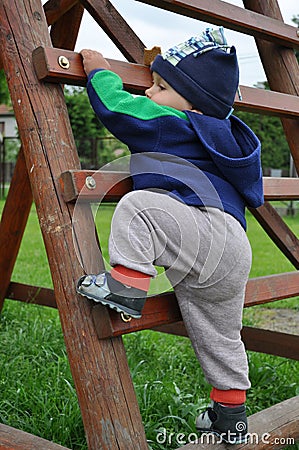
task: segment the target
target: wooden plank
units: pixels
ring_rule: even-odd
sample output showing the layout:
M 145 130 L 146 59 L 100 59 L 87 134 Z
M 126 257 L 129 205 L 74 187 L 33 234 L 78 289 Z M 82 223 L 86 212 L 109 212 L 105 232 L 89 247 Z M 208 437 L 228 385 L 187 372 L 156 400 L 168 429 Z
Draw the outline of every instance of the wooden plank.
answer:
M 289 260 L 293 264 L 296 269 L 299 269 L 299 241 L 297 237 L 287 225 L 275 209 L 266 201 L 262 206 L 256 209 L 249 208 L 251 212 L 261 225 L 265 231 L 275 244 L 283 253 Z
M 249 437 L 249 442 L 246 444 L 239 444 L 232 447 L 224 443 L 219 443 L 219 440 L 216 438 L 212 440 L 211 435 L 207 435 L 197 442 L 184 445 L 176 450 L 227 450 L 231 448 L 235 450 L 269 450 L 273 449 L 278 450 L 284 448 L 289 445 L 293 445 L 299 438 L 299 395 L 284 401 L 252 415 L 248 417 Z
M 299 178 L 285 178 L 267 177 L 263 177 L 264 193 L 265 200 L 269 201 L 282 200 L 299 200 Z
M 50 35 L 51 35 L 52 45 L 55 47 L 61 48 L 69 50 L 74 50 L 76 43 L 83 15 L 84 9 L 80 3 L 76 3 L 68 10 L 52 25 Z M 70 28 L 69 24 L 73 24 Z
M 132 180 L 129 172 L 103 171 L 100 170 L 96 171 L 83 170 L 77 171 L 76 170 L 63 172 L 60 177 L 60 185 L 64 200 L 67 202 L 72 202 L 78 199 L 81 201 L 92 201 L 96 202 L 107 201 L 117 201 L 126 193 L 132 191 Z
M 43 48 L 41 47 L 34 50 L 33 55 L 33 61 L 38 78 L 46 82 L 61 83 L 83 86 L 86 86 L 86 76 L 83 68 L 81 56 L 77 53 L 65 50 L 54 48 Z M 294 118 L 299 117 L 299 97 L 245 86 L 240 86 L 243 98 L 241 102 L 237 95 L 234 106 L 237 109 L 249 111 L 257 113 L 274 115 Z M 108 59 L 113 71 L 121 77 L 127 90 L 134 93 L 141 94 L 152 84 L 150 69 L 146 66 L 139 64 L 135 64 L 114 60 Z M 59 66 L 58 59 L 61 56 L 65 56 L 70 63 L 69 69 L 65 69 Z
M 105 198 L 105 201 L 117 201 L 126 193 L 132 190 L 132 182 L 129 172 L 123 172 L 82 170 L 78 171 L 72 170 L 61 174 L 60 179 L 60 183 L 63 196 L 66 202 L 76 201 L 79 196 L 84 201 L 98 201 Z M 278 200 L 292 200 L 299 199 L 299 178 L 284 178 L 264 177 L 263 179 L 265 200 L 271 201 Z M 93 178 L 91 187 L 88 187 L 87 179 L 91 177 Z
M 249 279 L 246 288 L 244 307 L 247 307 L 264 304 L 278 300 L 299 296 L 299 274 L 298 270 L 293 272 L 290 272 L 254 278 Z
M 285 24 L 277 20 L 244 9 L 221 0 L 199 0 L 161 0 L 138 0 L 139 2 L 151 5 L 189 17 L 224 27 L 262 39 L 269 40 L 283 46 L 295 48 L 299 49 L 299 39 L 296 27 Z M 258 2 L 261 3 L 269 3 L 267 2 Z M 256 2 L 256 0 L 251 1 Z
M 73 204 L 66 204 L 62 198 L 57 180 L 61 173 L 69 169 L 79 169 L 80 165 L 67 113 L 63 92 L 60 86 L 41 83 L 37 80 L 32 63 L 32 51 L 39 46 L 47 47 L 51 45 L 48 29 L 40 0 L 0 0 L 0 45 L 12 101 L 23 147 L 34 199 L 51 270 L 55 294 L 72 374 L 76 388 L 89 448 L 99 449 L 118 448 L 135 448 L 141 450 L 148 448 L 141 417 L 121 338 L 98 340 L 91 314 L 91 303 L 75 293 L 76 280 L 85 272 L 98 272 L 103 267 L 98 248 L 91 244 L 89 232 L 94 230 L 93 216 L 88 205 L 77 205 L 80 220 L 75 225 L 72 220 L 74 209 Z M 105 321 L 108 312 L 103 311 L 100 321 Z M 63 153 L 59 147 L 63 141 Z
M 0 423 L 0 448 L 3 450 L 71 450 L 67 448 L 55 443 L 39 437 L 35 436 L 31 434 L 17 429 Z
M 49 26 L 54 24 L 57 21 L 75 5 L 77 4 L 79 0 L 48 0 L 44 5 L 44 10 L 46 17 L 47 23 Z
M 131 28 L 109 0 L 80 0 L 86 9 L 106 33 L 125 57 L 128 61 L 142 64 L 145 46 L 139 38 Z
M 154 296 L 149 296 L 146 302 L 141 319 L 133 319 L 129 322 L 124 322 L 119 314 L 109 309 L 109 320 L 106 320 L 104 325 L 98 326 L 99 320 L 104 308 L 100 305 L 94 305 L 92 312 L 93 317 L 98 336 L 100 339 L 113 336 L 117 336 L 146 329 L 156 329 L 161 325 L 173 324 L 176 330 L 176 324 L 182 320 L 180 312 L 174 292 L 170 292 Z M 299 295 L 299 272 L 286 273 L 255 278 L 250 279 L 247 284 L 246 290 L 244 307 L 249 307 Z M 181 334 L 182 330 L 179 326 L 177 334 Z M 168 327 L 166 329 L 173 329 Z
M 8 194 L 2 214 L 0 226 L 0 272 L 1 276 L 0 291 L 0 309 L 2 308 L 6 292 L 10 282 L 13 270 L 29 215 L 32 203 L 32 194 L 23 151 L 21 148 L 18 156 L 13 176 L 10 184 L 10 188 Z
M 57 308 L 57 306 L 53 289 L 52 289 L 24 284 L 22 283 L 10 282 L 9 286 L 6 293 L 5 298 L 13 300 L 21 301 L 30 304 L 35 304 L 48 307 Z
M 264 353 L 296 360 L 299 360 L 299 336 L 275 331 L 250 327 L 243 327 L 242 332 L 242 338 L 245 344 L 246 349 L 257 352 Z

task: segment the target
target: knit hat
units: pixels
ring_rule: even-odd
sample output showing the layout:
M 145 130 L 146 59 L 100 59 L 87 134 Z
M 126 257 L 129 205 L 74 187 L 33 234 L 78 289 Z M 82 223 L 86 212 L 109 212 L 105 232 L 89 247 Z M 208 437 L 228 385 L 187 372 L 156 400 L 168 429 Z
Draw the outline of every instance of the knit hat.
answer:
M 239 71 L 235 47 L 229 47 L 223 32 L 223 28 L 215 30 L 208 28 L 199 36 L 192 37 L 183 43 L 171 48 L 161 55 L 156 56 L 151 66 L 151 70 L 157 73 L 174 89 L 187 100 L 192 104 L 193 108 L 201 111 L 206 115 L 213 116 L 222 119 L 229 117 L 233 110 L 232 106 L 234 102 L 236 92 L 238 88 L 239 78 Z

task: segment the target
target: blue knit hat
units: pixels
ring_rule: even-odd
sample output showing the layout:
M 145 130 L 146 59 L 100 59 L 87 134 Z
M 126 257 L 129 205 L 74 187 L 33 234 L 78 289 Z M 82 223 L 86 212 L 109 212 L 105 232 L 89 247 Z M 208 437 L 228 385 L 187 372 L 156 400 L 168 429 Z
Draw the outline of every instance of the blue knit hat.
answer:
M 151 66 L 151 70 L 157 73 L 174 89 L 187 100 L 192 104 L 193 108 L 202 111 L 203 114 L 213 116 L 222 119 L 229 117 L 233 110 L 232 108 L 239 82 L 239 71 L 235 47 L 229 47 L 223 32 L 223 28 L 221 27 L 215 31 L 209 28 L 199 36 L 192 37 L 187 41 L 168 50 L 164 54 L 156 56 Z

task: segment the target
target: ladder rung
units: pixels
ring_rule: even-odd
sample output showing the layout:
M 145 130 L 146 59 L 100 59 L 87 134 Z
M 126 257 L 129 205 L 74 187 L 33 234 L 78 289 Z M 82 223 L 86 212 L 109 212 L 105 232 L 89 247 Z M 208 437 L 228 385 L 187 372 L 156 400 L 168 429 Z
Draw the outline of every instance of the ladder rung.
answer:
M 60 182 L 63 195 L 65 202 L 75 202 L 78 198 L 82 201 L 97 202 L 102 201 L 109 202 L 119 200 L 123 195 L 132 190 L 132 180 L 128 172 L 104 171 L 99 170 L 95 172 L 88 170 L 72 170 L 62 173 L 60 178 Z M 299 199 L 299 178 L 285 178 L 263 177 L 265 200 L 292 200 Z

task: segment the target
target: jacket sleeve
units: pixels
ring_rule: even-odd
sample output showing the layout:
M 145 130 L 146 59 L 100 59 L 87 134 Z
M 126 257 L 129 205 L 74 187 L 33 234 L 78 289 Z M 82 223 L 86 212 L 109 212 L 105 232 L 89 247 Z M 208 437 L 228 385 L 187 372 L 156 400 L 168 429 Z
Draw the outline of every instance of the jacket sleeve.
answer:
M 123 89 L 123 84 L 121 78 L 116 74 L 108 70 L 96 70 L 89 74 L 87 86 L 87 90 L 91 104 L 96 114 L 107 129 L 120 140 L 130 147 L 130 150 L 134 152 L 155 151 L 159 143 L 160 136 L 161 118 L 168 116 L 184 117 L 184 113 L 171 108 L 158 105 L 147 98 L 143 96 L 134 96 Z

